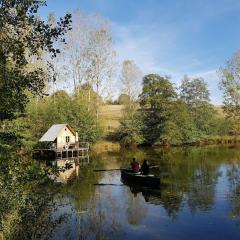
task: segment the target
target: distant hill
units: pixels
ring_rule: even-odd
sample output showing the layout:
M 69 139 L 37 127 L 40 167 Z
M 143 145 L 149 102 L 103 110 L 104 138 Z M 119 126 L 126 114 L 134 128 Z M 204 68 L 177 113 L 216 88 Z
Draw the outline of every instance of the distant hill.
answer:
M 224 116 L 223 110 L 222 106 L 223 108 L 223 105 L 214 105 L 215 110 L 216 109 L 220 116 Z
M 103 124 L 106 130 L 109 131 L 113 131 L 117 129 L 119 127 L 120 123 L 119 121 L 122 115 L 122 111 L 124 107 L 123 105 L 105 105 L 100 108 L 100 115 L 103 120 Z M 217 111 L 219 114 L 219 115 L 223 117 L 224 115 L 222 107 L 222 105 L 214 105 L 214 107 Z
M 122 115 L 122 111 L 124 107 L 123 105 L 105 105 L 100 108 L 100 116 L 103 121 L 104 126 L 107 131 L 113 131 L 117 129 L 119 127 L 120 123 L 119 121 Z

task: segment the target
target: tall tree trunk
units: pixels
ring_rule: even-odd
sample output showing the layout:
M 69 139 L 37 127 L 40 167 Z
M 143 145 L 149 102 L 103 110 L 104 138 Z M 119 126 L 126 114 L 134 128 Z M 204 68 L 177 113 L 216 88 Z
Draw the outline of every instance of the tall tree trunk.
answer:
M 97 125 L 98 127 L 99 115 L 99 84 L 98 80 L 96 85 L 97 89 L 97 98 L 96 111 L 96 115 Z
M 89 87 L 88 94 L 88 113 L 90 110 L 91 96 L 91 90 Z

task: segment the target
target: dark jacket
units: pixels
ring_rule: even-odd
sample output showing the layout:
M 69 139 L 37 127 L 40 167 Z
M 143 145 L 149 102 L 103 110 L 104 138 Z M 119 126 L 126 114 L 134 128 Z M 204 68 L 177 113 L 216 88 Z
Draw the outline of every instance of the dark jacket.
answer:
M 149 173 L 149 163 L 148 165 L 147 161 L 144 161 L 141 167 L 141 171 L 143 175 L 148 175 Z

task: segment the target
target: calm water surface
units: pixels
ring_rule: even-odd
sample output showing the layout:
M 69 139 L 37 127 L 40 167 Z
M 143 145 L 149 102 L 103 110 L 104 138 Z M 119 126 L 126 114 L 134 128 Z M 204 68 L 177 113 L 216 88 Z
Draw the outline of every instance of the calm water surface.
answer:
M 135 151 L 127 151 L 108 153 L 90 157 L 90 163 L 84 166 L 74 167 L 65 171 L 57 180 L 64 182 L 64 188 L 54 198 L 54 207 L 50 217 L 58 219 L 61 215 L 64 220 L 53 229 L 51 239 L 172 239 L 240 239 L 240 147 L 209 147 L 203 148 L 143 149 Z M 126 167 L 133 156 L 137 158 L 140 162 L 144 159 L 148 159 L 152 165 L 160 165 L 151 172 L 161 177 L 162 184 L 160 189 L 150 190 L 139 187 L 131 187 L 122 184 L 119 171 L 94 172 L 90 169 L 108 169 Z
M 203 147 L 142 149 L 134 151 L 111 152 L 93 155 L 87 160 L 81 161 L 79 165 L 72 161 L 35 162 L 31 159 L 26 158 L 18 159 L 19 162 L 9 161 L 9 156 L 0 155 L 0 240 L 2 235 L 7 239 L 54 239 L 58 240 L 65 239 L 161 239 L 165 240 L 198 239 L 234 239 L 240 239 L 240 147 L 218 146 L 220 147 Z M 161 177 L 161 187 L 157 189 L 148 189 L 140 187 L 123 185 L 119 171 L 105 171 L 97 172 L 93 169 L 114 169 L 128 166 L 132 157 L 136 157 L 141 163 L 145 158 L 153 165 L 159 166 L 152 169 L 152 173 Z M 54 183 L 43 180 L 45 175 L 34 175 L 34 169 L 47 168 L 49 172 L 49 177 L 59 183 Z M 56 169 L 62 170 L 56 175 Z M 26 174 L 29 169 L 32 175 Z M 9 174 L 4 176 L 4 172 Z

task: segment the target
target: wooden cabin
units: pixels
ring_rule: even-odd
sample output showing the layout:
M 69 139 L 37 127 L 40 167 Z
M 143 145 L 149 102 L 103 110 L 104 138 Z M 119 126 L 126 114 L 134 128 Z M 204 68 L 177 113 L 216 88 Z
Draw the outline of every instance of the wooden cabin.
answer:
M 78 133 L 73 130 L 68 124 L 56 124 L 51 126 L 48 130 L 41 138 L 38 143 L 42 143 L 42 148 L 34 150 L 33 157 L 38 159 L 52 159 L 59 158 L 57 159 L 70 158 L 84 158 L 88 157 L 89 146 L 89 142 L 79 142 Z
M 50 143 L 52 147 L 52 148 L 61 149 L 67 149 L 71 147 L 76 147 L 78 144 L 78 133 L 73 130 L 68 124 L 53 124 L 48 130 L 41 138 L 39 141 L 39 142 L 43 142 Z

